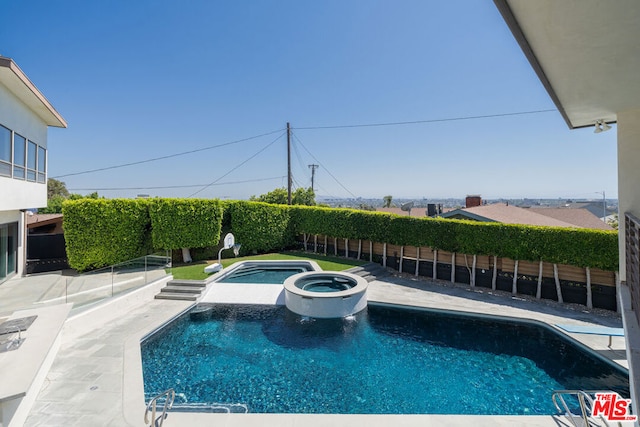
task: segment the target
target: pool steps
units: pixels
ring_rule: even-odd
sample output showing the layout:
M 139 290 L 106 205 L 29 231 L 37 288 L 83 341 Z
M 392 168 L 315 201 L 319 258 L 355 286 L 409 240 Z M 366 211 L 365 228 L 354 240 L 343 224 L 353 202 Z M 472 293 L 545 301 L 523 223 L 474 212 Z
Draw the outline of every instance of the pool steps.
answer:
M 367 282 L 371 282 L 378 279 L 378 278 L 385 277 L 390 275 L 389 271 L 381 265 L 376 263 L 371 262 L 360 266 L 352 268 L 344 271 L 346 272 L 354 274 L 364 278 Z
M 203 281 L 187 280 L 170 280 L 164 288 L 162 288 L 160 293 L 155 296 L 155 299 L 184 300 L 189 301 L 195 301 L 206 287 L 206 283 Z

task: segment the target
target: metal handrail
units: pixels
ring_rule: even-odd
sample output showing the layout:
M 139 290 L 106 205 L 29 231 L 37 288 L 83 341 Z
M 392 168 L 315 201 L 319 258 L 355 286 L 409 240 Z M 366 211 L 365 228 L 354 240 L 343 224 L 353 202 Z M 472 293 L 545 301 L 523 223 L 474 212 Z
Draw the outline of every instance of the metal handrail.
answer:
M 168 415 L 167 412 L 172 407 L 175 397 L 175 393 L 174 389 L 168 389 L 151 399 L 147 406 L 145 413 L 144 418 L 145 425 L 149 425 L 149 427 L 161 427 L 164 421 Z M 164 403 L 162 407 L 162 411 L 161 415 L 157 416 L 157 401 L 163 397 L 165 398 Z M 151 411 L 151 419 L 149 419 L 149 414 Z
M 577 397 L 580 407 L 580 416 L 586 427 L 591 425 L 589 421 L 590 416 L 594 403 L 592 396 L 597 393 L 607 393 L 610 391 L 578 390 L 556 390 L 552 396 L 552 400 L 556 408 L 559 412 L 564 412 L 570 422 L 576 427 L 578 427 L 578 425 L 564 398 L 564 395 L 571 395 Z M 610 427 L 610 425 L 605 418 L 600 415 L 599 418 L 603 421 L 605 426 Z M 558 403 L 558 399 L 563 407 L 562 409 Z

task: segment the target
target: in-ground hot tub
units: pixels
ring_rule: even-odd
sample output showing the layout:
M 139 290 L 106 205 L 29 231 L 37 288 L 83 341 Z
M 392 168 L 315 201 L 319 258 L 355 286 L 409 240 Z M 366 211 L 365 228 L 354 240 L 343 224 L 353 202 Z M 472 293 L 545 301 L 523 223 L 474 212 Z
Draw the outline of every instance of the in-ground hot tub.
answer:
M 323 271 L 319 272 L 308 272 L 296 274 L 286 279 L 284 283 L 285 293 L 285 303 L 288 309 L 299 315 L 317 318 L 337 318 L 346 317 L 357 313 L 367 307 L 367 298 L 366 294 L 368 283 L 365 279 L 351 273 L 341 272 Z

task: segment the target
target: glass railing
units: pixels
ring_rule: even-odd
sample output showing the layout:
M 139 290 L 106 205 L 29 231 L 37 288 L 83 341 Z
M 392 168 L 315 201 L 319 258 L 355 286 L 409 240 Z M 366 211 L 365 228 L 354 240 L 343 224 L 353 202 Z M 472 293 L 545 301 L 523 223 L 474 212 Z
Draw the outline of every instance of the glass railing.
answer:
M 111 266 L 81 274 L 68 275 L 66 271 L 62 271 L 29 275 L 24 277 L 16 277 L 4 282 L 0 286 L 0 318 L 8 316 L 15 311 L 67 303 L 74 303 L 73 310 L 84 309 L 87 305 L 111 298 L 144 286 L 170 274 L 171 270 L 171 260 L 170 253 L 149 255 L 134 259 Z
M 138 258 L 76 276 L 66 278 L 64 282 L 64 303 L 74 303 L 74 309 L 84 305 L 94 303 L 142 287 L 163 277 L 167 276 L 165 269 L 171 268 L 171 257 L 167 255 L 159 255 L 155 254 Z

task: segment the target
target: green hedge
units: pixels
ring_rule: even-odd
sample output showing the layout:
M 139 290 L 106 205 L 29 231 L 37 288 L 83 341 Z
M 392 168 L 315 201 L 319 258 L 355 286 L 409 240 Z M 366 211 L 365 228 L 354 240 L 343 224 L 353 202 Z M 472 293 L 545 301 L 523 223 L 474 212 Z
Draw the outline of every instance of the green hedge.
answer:
M 259 202 L 235 201 L 225 202 L 225 223 L 228 222 L 229 229 L 235 235 L 235 241 L 241 245 L 241 253 L 264 252 L 283 249 L 293 244 L 296 231 L 290 217 L 290 208 L 286 205 L 276 205 Z
M 427 246 L 435 249 L 468 254 L 489 255 L 521 260 L 549 262 L 614 271 L 618 270 L 618 236 L 616 232 L 585 229 L 531 226 L 442 219 L 421 218 L 358 210 L 300 206 L 276 205 L 258 202 L 181 199 L 125 200 L 103 200 L 85 199 L 65 202 L 63 209 L 68 256 L 71 267 L 80 270 L 102 267 L 144 255 L 150 247 L 168 249 L 212 247 L 218 244 L 224 219 L 224 229 L 234 234 L 243 254 L 278 250 L 291 246 L 300 233 L 325 235 L 340 238 L 371 240 L 376 242 L 410 246 Z
M 221 225 L 223 214 L 222 206 L 219 200 L 199 199 L 185 199 L 157 198 L 149 201 L 149 211 L 151 224 L 153 247 L 159 249 L 199 248 L 217 245 L 220 239 Z
M 64 217 L 64 227 L 67 253 L 69 265 L 76 270 L 81 271 L 98 268 L 146 255 L 148 248 L 149 237 L 148 232 L 149 218 L 146 200 L 114 199 L 110 200 L 100 199 L 81 199 L 74 201 L 64 201 L 62 210 Z
M 298 233 L 321 234 L 339 238 L 356 239 L 363 239 L 383 242 L 388 240 L 379 240 L 388 236 L 386 232 L 390 221 L 395 215 L 385 213 L 346 209 L 341 209 L 317 207 L 294 206 L 290 207 L 293 223 Z
M 342 209 L 312 208 L 294 207 L 292 211 L 299 233 L 319 234 L 342 238 L 371 240 L 377 242 L 411 246 L 426 246 L 436 249 L 469 254 L 490 255 L 520 260 L 542 261 L 614 271 L 618 270 L 618 232 L 586 229 L 535 226 L 442 219 L 409 217 L 390 214 Z

